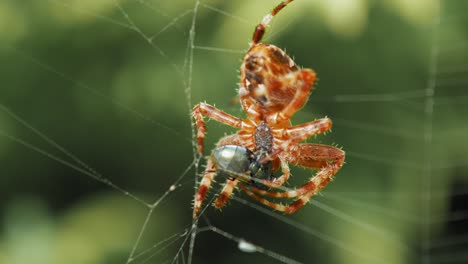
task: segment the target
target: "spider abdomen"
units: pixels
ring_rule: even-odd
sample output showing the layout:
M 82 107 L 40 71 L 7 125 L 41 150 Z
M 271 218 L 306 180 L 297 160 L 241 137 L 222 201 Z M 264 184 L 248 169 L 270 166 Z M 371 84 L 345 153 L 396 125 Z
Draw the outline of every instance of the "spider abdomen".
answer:
M 274 45 L 260 43 L 253 46 L 248 52 L 244 58 L 241 68 L 241 97 L 248 95 L 264 112 L 275 112 L 283 110 L 291 101 L 297 92 L 297 87 L 301 86 L 298 82 L 304 81 L 299 77 L 302 71 L 286 53 Z M 316 74 L 310 70 L 314 78 Z M 312 85 L 313 81 L 309 83 Z

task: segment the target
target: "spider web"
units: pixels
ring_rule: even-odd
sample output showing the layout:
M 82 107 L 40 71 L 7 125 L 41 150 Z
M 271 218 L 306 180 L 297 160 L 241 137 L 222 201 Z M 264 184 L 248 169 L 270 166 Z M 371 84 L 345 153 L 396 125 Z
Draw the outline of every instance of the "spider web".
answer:
M 210 201 L 205 201 L 201 220 L 195 224 L 191 218 L 191 200 L 206 159 L 196 156 L 193 124 L 190 119 L 190 109 L 197 103 L 204 100 L 238 116 L 242 116 L 239 106 L 229 103 L 235 94 L 239 64 L 254 26 L 278 1 L 245 1 L 234 4 L 211 1 L 182 1 L 176 6 L 160 1 L 68 1 L 50 0 L 43 3 L 26 5 L 10 1 L 0 4 L 0 11 L 9 23 L 0 18 L 0 34 L 5 36 L 0 55 L 5 63 L 0 72 L 5 86 L 0 93 L 0 156 L 6 205 L 2 206 L 5 230 L 0 246 L 0 262 L 11 263 L 135 263 L 277 263 L 466 263 L 468 257 L 463 250 L 467 244 L 467 188 L 466 99 L 467 34 L 463 0 L 430 1 L 412 6 L 401 1 L 367 5 L 362 1 L 349 1 L 355 3 L 340 9 L 341 1 L 296 1 L 276 18 L 265 40 L 288 50 L 299 64 L 316 69 L 320 80 L 306 107 L 292 120 L 296 124 L 327 115 L 334 121 L 334 132 L 313 141 L 342 146 L 347 155 L 346 164 L 333 183 L 296 215 L 283 215 L 260 206 L 238 192 L 221 214 L 209 207 Z M 211 121 L 205 145 L 210 147 L 223 135 L 234 131 Z M 352 14 L 368 28 L 360 30 L 358 22 L 343 30 L 336 18 Z M 310 171 L 293 169 L 294 177 L 288 187 L 299 185 L 311 175 Z M 210 194 L 210 200 L 220 187 L 219 183 Z M 339 61 L 341 55 L 351 61 Z

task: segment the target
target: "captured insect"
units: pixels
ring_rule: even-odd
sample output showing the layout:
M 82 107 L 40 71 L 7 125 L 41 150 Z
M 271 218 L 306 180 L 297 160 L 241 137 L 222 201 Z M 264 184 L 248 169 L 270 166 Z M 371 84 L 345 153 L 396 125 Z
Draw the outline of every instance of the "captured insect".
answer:
M 236 145 L 224 145 L 214 150 L 212 154 L 212 158 L 217 169 L 218 176 L 234 179 L 237 178 L 248 182 L 258 188 L 264 188 L 266 187 L 258 182 L 262 179 L 273 180 L 272 161 L 262 162 L 263 156 L 254 154 L 253 152 L 246 148 Z

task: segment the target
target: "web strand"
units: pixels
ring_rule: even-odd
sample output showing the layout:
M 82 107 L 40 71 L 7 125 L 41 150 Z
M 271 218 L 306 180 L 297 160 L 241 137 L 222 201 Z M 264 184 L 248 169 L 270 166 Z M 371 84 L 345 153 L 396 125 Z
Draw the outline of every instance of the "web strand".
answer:
M 430 220 L 432 216 L 431 209 L 432 195 L 431 191 L 432 185 L 432 149 L 433 133 L 434 99 L 435 94 L 439 47 L 439 30 L 441 11 L 441 1 L 438 1 L 437 13 L 433 19 L 433 26 L 432 41 L 430 54 L 429 71 L 429 77 L 426 89 L 425 90 L 426 94 L 424 106 L 425 119 L 424 120 L 424 127 L 423 162 L 422 195 L 423 213 L 421 245 L 422 253 L 422 263 L 427 264 L 431 263 L 431 256 L 429 250 L 431 246 L 431 225 Z

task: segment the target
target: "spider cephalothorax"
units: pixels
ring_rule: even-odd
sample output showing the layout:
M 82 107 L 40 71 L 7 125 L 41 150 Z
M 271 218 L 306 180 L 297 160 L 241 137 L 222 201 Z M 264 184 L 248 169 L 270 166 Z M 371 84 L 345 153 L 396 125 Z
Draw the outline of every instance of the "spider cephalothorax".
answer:
M 246 120 L 232 116 L 205 103 L 200 103 L 193 108 L 193 115 L 197 126 L 198 152 L 203 155 L 203 141 L 206 129 L 203 117 L 206 116 L 217 121 L 239 129 L 238 133 L 222 138 L 208 160 L 206 169 L 195 197 L 193 216 L 197 218 L 201 206 L 216 174 L 224 175 L 228 179 L 214 203 L 217 208 L 224 206 L 235 188 L 239 186 L 244 192 L 259 202 L 274 209 L 287 213 L 293 213 L 303 206 L 309 199 L 325 187 L 343 165 L 345 155 L 342 149 L 326 145 L 299 143 L 309 137 L 328 131 L 331 127 L 331 120 L 325 117 L 301 125 L 291 126 L 290 118 L 306 103 L 317 76 L 312 69 L 300 69 L 286 53 L 274 45 L 259 43 L 271 19 L 292 0 L 287 0 L 279 4 L 270 14 L 266 15 L 260 24 L 256 27 L 250 48 L 244 58 L 241 67 L 241 79 L 239 91 L 240 104 L 247 115 Z M 310 168 L 318 171 L 307 183 L 297 189 L 287 190 L 277 190 L 290 178 L 289 164 Z M 292 203 L 284 205 L 270 201 L 264 197 L 294 199 Z M 273 173 L 281 168 L 283 175 L 273 178 Z

